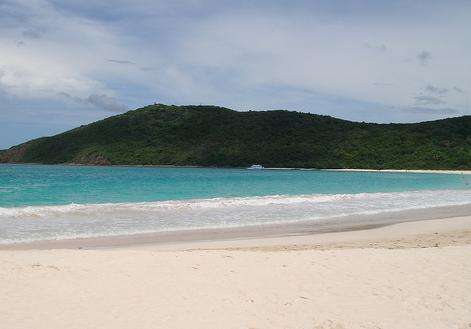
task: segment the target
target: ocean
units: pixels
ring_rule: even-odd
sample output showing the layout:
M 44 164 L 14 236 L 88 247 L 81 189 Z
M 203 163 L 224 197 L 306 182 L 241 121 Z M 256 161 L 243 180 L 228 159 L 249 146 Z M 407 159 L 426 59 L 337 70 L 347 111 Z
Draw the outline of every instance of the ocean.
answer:
M 0 244 L 85 237 L 107 236 L 207 228 L 221 228 L 302 221 L 327 221 L 332 217 L 368 214 L 442 206 L 471 204 L 471 177 L 457 174 L 370 172 L 353 172 L 310 170 L 258 170 L 202 168 L 122 167 L 118 166 L 110 167 L 43 165 L 14 165 L 2 164 L 0 168 Z

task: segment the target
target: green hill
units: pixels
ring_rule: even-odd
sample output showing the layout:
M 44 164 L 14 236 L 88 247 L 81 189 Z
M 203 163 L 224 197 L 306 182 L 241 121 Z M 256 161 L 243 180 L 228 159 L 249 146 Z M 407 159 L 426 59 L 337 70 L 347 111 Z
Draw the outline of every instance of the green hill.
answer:
M 471 169 L 471 116 L 410 124 L 381 124 L 352 122 L 325 116 L 287 111 L 239 112 L 225 108 L 210 106 L 169 106 L 157 104 L 112 117 L 50 137 L 39 138 L 0 152 L 0 162 L 59 164 L 64 163 L 91 164 L 160 165 L 183 165 L 244 167 L 254 164 L 261 164 L 267 167 L 353 168 L 442 169 Z

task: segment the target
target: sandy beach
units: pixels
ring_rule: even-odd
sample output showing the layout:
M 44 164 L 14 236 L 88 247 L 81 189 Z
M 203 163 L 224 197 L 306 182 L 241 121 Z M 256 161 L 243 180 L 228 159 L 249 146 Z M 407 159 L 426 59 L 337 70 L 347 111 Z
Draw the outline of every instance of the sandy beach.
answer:
M 331 171 L 338 171 L 365 172 L 390 172 L 395 173 L 393 172 L 402 173 L 426 173 L 447 174 L 458 174 L 469 175 L 471 174 L 471 170 L 435 170 L 429 169 L 431 170 L 409 169 L 350 169 L 344 168 L 346 169 L 324 169 L 322 170 Z
M 373 228 L 338 232 L 196 241 L 182 241 L 162 244 L 148 243 L 78 249 L 69 244 L 63 249 L 0 250 L 0 322 L 3 328 L 218 328 L 471 328 L 471 215 L 422 221 L 407 222 Z
M 282 1 L 122 0 L 116 1 L 0 0 L 0 329 L 471 329 L 471 0 L 447 1 L 364 1 L 340 0 Z

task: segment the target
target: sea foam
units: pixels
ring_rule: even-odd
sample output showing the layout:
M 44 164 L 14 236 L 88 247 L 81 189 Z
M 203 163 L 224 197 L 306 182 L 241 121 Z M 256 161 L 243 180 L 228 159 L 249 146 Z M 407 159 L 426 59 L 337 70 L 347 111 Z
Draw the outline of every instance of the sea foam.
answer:
M 336 217 L 445 206 L 471 204 L 471 190 L 427 190 L 419 191 L 382 193 L 334 194 L 321 194 L 290 196 L 282 195 L 251 197 L 221 198 L 131 203 L 75 204 L 48 206 L 34 206 L 7 208 L 0 208 L 0 243 L 9 243 L 40 240 L 117 235 L 208 228 L 220 228 L 304 221 L 328 221 L 331 217 Z

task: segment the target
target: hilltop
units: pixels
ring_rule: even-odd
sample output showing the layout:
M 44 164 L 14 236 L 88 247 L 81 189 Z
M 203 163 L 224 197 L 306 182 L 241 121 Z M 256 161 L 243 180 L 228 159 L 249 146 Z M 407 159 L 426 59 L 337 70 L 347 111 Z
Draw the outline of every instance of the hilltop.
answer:
M 54 136 L 35 139 L 0 152 L 0 162 L 9 163 L 79 164 L 114 165 L 187 165 L 233 167 L 245 167 L 255 163 L 270 167 L 425 169 L 471 169 L 471 116 L 467 116 L 427 122 L 406 124 L 383 124 L 351 122 L 327 116 L 287 111 L 256 111 L 240 112 L 216 106 L 171 106 L 156 104 L 104 119 Z

